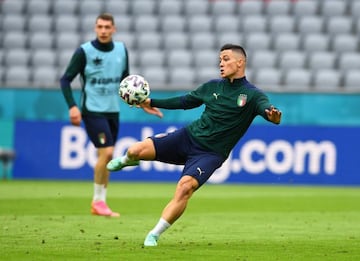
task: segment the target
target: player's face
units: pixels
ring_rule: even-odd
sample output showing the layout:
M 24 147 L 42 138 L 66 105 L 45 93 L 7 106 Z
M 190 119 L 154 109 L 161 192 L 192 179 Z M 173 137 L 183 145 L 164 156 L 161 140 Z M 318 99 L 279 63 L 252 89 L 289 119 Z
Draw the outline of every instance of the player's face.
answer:
M 220 71 L 220 75 L 222 78 L 226 78 L 233 79 L 243 77 L 244 71 L 244 66 L 245 60 L 243 56 L 238 53 L 234 52 L 231 50 L 225 50 L 220 52 L 220 58 L 219 63 Z
M 111 41 L 112 39 L 112 35 L 115 31 L 115 27 L 112 23 L 111 21 L 107 20 L 98 19 L 96 22 L 95 26 L 95 30 L 97 38 L 101 43 L 107 43 Z

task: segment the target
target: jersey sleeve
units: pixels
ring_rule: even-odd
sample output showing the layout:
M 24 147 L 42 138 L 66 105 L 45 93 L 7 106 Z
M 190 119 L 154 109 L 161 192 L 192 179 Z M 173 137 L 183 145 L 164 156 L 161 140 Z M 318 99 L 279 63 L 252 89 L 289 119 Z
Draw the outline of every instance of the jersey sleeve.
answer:
M 272 106 L 272 105 L 269 100 L 267 96 L 263 92 L 259 92 L 256 98 L 257 99 L 256 102 L 257 103 L 256 108 L 256 112 L 257 114 L 262 116 L 265 120 L 269 120 L 268 119 L 267 115 L 265 111 L 266 109 L 270 109 Z

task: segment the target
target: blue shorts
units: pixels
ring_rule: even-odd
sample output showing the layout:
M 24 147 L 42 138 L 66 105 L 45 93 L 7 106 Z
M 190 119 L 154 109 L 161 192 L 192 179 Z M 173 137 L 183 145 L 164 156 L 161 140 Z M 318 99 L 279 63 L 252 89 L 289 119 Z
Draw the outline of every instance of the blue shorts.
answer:
M 117 139 L 119 128 L 119 117 L 109 118 L 103 116 L 87 115 L 82 115 L 85 128 L 89 138 L 96 148 L 102 148 L 107 147 L 114 146 Z
M 155 160 L 162 162 L 179 165 L 184 165 L 184 168 L 182 172 L 182 176 L 187 175 L 194 177 L 198 182 L 200 187 L 207 181 L 214 172 L 214 171 L 220 167 L 226 159 L 221 155 L 204 149 L 193 140 L 184 127 L 171 133 L 160 134 L 150 137 L 154 143 L 156 154 Z

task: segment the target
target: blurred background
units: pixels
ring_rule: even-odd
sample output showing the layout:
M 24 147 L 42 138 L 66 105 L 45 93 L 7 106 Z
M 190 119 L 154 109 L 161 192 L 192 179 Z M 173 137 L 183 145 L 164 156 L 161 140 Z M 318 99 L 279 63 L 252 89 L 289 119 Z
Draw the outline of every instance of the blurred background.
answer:
M 80 172 L 86 172 L 90 180 L 91 160 L 84 160 L 84 164 L 72 169 L 61 166 L 64 144 L 63 128 L 68 128 L 68 112 L 59 87 L 59 79 L 76 48 L 83 42 L 95 38 L 93 29 L 97 15 L 107 11 L 114 15 L 117 29 L 114 39 L 125 42 L 129 52 L 131 74 L 142 74 L 149 82 L 154 97 L 166 97 L 185 93 L 205 81 L 218 76 L 218 50 L 224 43 L 235 43 L 244 46 L 248 55 L 247 78 L 267 93 L 274 104 L 284 112 L 283 124 L 278 127 L 270 126 L 261 119 L 254 122 L 254 137 L 250 136 L 247 144 L 252 144 L 253 139 L 262 139 L 269 150 L 281 139 L 289 144 L 291 152 L 285 147 L 276 147 L 274 157 L 279 166 L 284 166 L 282 170 L 266 166 L 255 171 L 250 165 L 271 160 L 254 149 L 250 156 L 251 162 L 245 163 L 241 155 L 244 144 L 240 144 L 235 150 L 237 161 L 229 167 L 230 176 L 220 181 L 275 182 L 360 185 L 360 168 L 356 163 L 359 157 L 350 152 L 357 151 L 360 129 L 360 47 L 360 1 L 352 0 L 134 0 L 0 0 L 0 149 L 17 153 L 14 161 L 2 172 L 4 178 L 57 178 Z M 160 121 L 122 104 L 120 140 L 125 135 L 140 139 L 144 128 L 148 126 L 155 131 L 162 131 L 173 125 L 185 124 L 198 116 L 201 110 L 166 112 L 164 120 Z M 52 157 L 54 161 L 48 169 L 38 159 Z M 156 177 L 159 171 L 153 166 L 142 167 L 142 172 L 151 171 Z M 80 94 L 80 84 L 76 79 L 73 84 L 77 98 Z M 302 157 L 297 145 L 301 142 L 307 149 Z M 331 142 L 330 151 L 324 150 L 323 142 Z M 317 149 L 313 152 L 309 142 L 315 143 Z M 134 128 L 140 130 L 137 135 L 133 132 Z M 79 175 L 79 179 L 88 177 Z

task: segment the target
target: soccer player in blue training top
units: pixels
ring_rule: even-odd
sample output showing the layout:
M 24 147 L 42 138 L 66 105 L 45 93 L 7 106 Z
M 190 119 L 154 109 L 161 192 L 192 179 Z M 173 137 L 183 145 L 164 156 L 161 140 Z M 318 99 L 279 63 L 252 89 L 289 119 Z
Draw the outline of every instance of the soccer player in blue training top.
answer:
M 129 75 L 128 54 L 126 47 L 122 42 L 114 42 L 111 37 L 116 30 L 113 15 L 105 13 L 98 16 L 95 21 L 95 27 L 96 39 L 83 44 L 76 50 L 71 59 L 69 64 L 60 80 L 61 88 L 69 109 L 70 122 L 74 125 L 78 127 L 83 119 L 87 134 L 97 150 L 98 158 L 94 170 L 94 190 L 93 199 L 91 205 L 91 213 L 95 215 L 118 217 L 119 213 L 111 211 L 106 202 L 107 187 L 109 182 L 109 172 L 105 165 L 111 160 L 119 128 L 119 108 L 120 110 L 118 91 L 120 81 L 124 78 Z M 75 103 L 71 87 L 71 82 L 79 73 L 82 80 L 82 89 L 81 112 Z M 155 108 L 146 112 L 162 116 L 160 111 Z
M 140 160 L 154 160 L 174 164 L 184 165 L 181 177 L 177 184 L 174 196 L 163 210 L 160 219 L 156 225 L 147 235 L 144 242 L 144 246 L 156 246 L 160 235 L 174 223 L 183 213 L 192 194 L 204 184 L 209 178 L 225 161 L 233 148 L 239 140 L 246 132 L 255 117 L 259 115 L 268 121 L 279 125 L 282 113 L 270 103 L 267 96 L 259 89 L 247 81 L 245 76 L 246 58 L 245 50 L 240 45 L 226 44 L 221 48 L 219 57 L 220 79 L 208 81 L 189 93 L 183 96 L 165 99 L 148 99 L 139 106 L 150 109 L 154 107 L 169 109 L 191 109 L 205 104 L 205 109 L 200 118 L 186 126 L 172 133 L 157 135 L 136 143 L 129 147 L 125 155 L 110 161 L 106 167 L 111 171 L 118 171 L 124 167 L 138 165 Z

